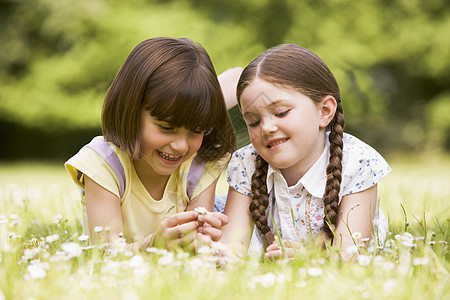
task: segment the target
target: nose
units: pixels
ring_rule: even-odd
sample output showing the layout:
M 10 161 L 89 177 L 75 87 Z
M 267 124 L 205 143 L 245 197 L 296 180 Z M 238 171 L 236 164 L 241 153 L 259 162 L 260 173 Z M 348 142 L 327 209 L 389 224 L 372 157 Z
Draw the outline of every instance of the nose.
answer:
M 263 134 L 268 134 L 276 132 L 278 129 L 276 122 L 276 121 L 273 117 L 269 115 L 262 119 L 261 129 Z
M 180 133 L 176 135 L 174 139 L 170 144 L 171 148 L 175 151 L 176 151 L 176 154 L 185 154 L 189 149 L 189 145 L 188 134 L 186 133 Z

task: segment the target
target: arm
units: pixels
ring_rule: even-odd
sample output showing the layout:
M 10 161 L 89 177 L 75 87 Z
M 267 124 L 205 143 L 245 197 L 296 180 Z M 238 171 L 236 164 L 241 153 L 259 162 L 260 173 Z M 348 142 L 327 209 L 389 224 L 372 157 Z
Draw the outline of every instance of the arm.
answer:
M 249 245 L 253 231 L 253 225 L 249 209 L 249 205 L 251 201 L 251 197 L 240 193 L 230 187 L 228 192 L 227 201 L 224 213 L 231 219 L 224 229 L 223 235 L 220 241 L 221 242 L 227 245 L 239 256 L 245 255 Z
M 190 211 L 193 210 L 198 207 L 205 207 L 208 211 L 212 211 L 214 208 L 214 201 L 216 186 L 219 178 L 216 178 L 216 179 L 212 184 L 191 200 L 186 208 L 186 211 Z
M 123 231 L 123 226 L 121 208 L 120 200 L 117 196 L 105 189 L 99 185 L 89 177 L 85 175 L 84 177 L 85 185 L 85 196 L 87 216 L 90 235 L 93 241 L 95 241 L 101 236 L 102 239 L 111 240 L 117 239 Z M 106 237 L 106 232 L 102 232 L 97 235 L 94 231 L 95 226 L 101 226 L 104 228 L 109 228 L 109 233 Z
M 347 260 L 351 258 L 346 251 L 349 246 L 355 245 L 352 237 L 352 233 L 359 232 L 361 233 L 361 239 L 370 238 L 372 231 L 372 223 L 375 213 L 377 201 L 377 184 L 368 189 L 357 193 L 347 195 L 342 198 L 339 208 L 338 215 L 338 219 L 333 242 L 333 246 L 335 246 L 342 250 L 341 253 L 343 258 Z M 365 242 L 367 247 L 368 242 Z
M 120 199 L 115 195 L 99 185 L 89 177 L 85 175 L 85 192 L 86 208 L 91 239 L 95 242 L 100 236 L 103 240 L 110 241 L 117 239 L 123 231 L 123 225 Z M 157 239 L 158 245 L 170 246 L 191 245 L 196 235 L 198 224 L 197 220 L 198 213 L 192 211 L 190 212 L 184 212 L 175 214 L 167 218 L 162 221 L 158 230 L 139 241 L 127 244 L 126 248 L 130 250 L 145 248 Z M 108 232 L 103 231 L 99 233 L 94 232 L 95 226 L 101 226 L 105 228 L 109 228 Z

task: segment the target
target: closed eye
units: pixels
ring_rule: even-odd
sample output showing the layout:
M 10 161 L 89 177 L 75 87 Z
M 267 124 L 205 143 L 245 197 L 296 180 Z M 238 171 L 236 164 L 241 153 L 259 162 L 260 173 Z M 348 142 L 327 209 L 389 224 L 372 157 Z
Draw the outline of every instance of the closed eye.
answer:
M 205 134 L 206 132 L 206 131 L 199 128 L 198 128 L 194 130 L 190 130 L 190 133 L 194 135 L 198 135 Z
M 164 131 L 173 131 L 175 128 L 171 126 L 167 125 L 158 125 L 159 128 Z
M 252 127 L 257 127 L 260 123 L 259 119 L 258 121 L 253 122 L 249 122 L 248 125 L 248 126 L 254 128 Z
M 275 115 L 276 117 L 281 118 L 285 117 L 290 111 L 290 109 L 279 113 L 277 113 Z

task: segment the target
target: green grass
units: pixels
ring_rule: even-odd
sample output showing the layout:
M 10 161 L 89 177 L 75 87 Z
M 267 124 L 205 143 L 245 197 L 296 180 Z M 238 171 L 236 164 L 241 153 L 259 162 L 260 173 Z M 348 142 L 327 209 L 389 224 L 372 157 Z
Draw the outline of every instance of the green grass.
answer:
M 385 297 L 392 299 L 444 299 L 449 293 L 449 266 L 450 258 L 448 254 L 450 197 L 450 157 L 399 157 L 389 161 L 394 171 L 380 183 L 381 207 L 389 218 L 392 246 L 378 249 L 373 253 L 367 253 L 363 248 L 351 263 L 335 260 L 330 253 L 306 244 L 308 251 L 291 260 L 261 261 L 256 257 L 240 262 L 230 262 L 225 269 L 217 268 L 214 255 L 206 253 L 194 256 L 183 253 L 160 251 L 133 253 L 123 251 L 119 245 L 101 244 L 91 248 L 78 239 L 81 235 L 79 193 L 66 174 L 62 165 L 30 163 L 0 165 L 0 299 L 141 299 L 253 299 L 257 298 L 340 299 L 379 299 Z M 221 178 L 219 193 L 227 191 L 226 182 Z M 413 248 L 402 242 L 414 243 Z M 405 228 L 405 219 L 411 224 Z

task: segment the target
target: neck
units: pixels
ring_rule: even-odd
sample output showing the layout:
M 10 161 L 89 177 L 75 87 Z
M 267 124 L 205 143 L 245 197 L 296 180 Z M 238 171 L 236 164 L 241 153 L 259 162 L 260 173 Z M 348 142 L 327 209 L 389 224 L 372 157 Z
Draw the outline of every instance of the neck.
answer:
M 309 170 L 317 161 L 321 156 L 324 150 L 325 144 L 325 134 L 322 139 L 321 137 L 318 142 L 315 150 L 301 161 L 288 168 L 280 170 L 288 185 L 288 186 L 292 186 L 296 184 Z
M 137 160 L 133 160 L 133 164 L 137 175 L 145 188 L 150 195 L 154 200 L 161 200 L 164 194 L 164 191 L 168 181 L 170 175 L 161 175 L 156 173 L 151 166 L 150 166 L 142 159 Z
M 280 170 L 282 175 L 286 181 L 289 187 L 292 186 L 294 186 L 303 176 L 309 169 L 310 168 L 303 168 L 301 169 L 286 169 Z

